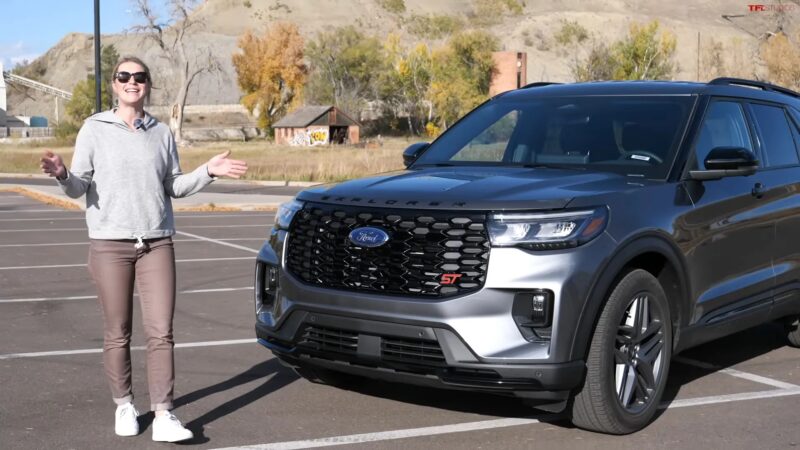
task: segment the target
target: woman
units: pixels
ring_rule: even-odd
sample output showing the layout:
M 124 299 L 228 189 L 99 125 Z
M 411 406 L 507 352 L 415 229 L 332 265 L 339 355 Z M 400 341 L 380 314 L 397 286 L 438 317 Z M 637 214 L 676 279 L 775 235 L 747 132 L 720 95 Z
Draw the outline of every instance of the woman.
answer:
M 68 196 L 76 198 L 86 194 L 86 219 L 90 237 L 89 271 L 97 287 L 99 301 L 104 317 L 104 339 L 103 356 L 105 371 L 117 409 L 115 415 L 115 433 L 123 437 L 139 434 L 138 413 L 132 403 L 130 344 L 134 279 L 137 283 L 147 341 L 148 385 L 152 409 L 155 413 L 152 438 L 156 441 L 178 442 L 192 438 L 193 434 L 172 414 L 174 371 L 172 326 L 175 302 L 175 260 L 172 240 L 174 221 L 170 197 L 178 198 L 196 193 L 220 176 L 238 178 L 246 172 L 246 162 L 228 159 L 229 151 L 214 157 L 191 173 L 182 174 L 174 139 L 168 127 L 143 110 L 153 85 L 148 67 L 137 57 L 124 57 L 114 68 L 113 91 L 119 105 L 115 109 L 90 116 L 78 132 L 71 170 L 66 169 L 60 156 L 49 151 L 41 158 L 42 171 L 55 178 Z

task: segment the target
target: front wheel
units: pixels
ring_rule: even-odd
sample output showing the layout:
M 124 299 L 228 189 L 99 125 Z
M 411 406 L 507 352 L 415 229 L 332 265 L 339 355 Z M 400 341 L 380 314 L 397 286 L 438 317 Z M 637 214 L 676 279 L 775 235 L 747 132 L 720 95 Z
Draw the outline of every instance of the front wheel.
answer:
M 625 434 L 640 430 L 650 422 L 657 411 L 666 383 L 672 348 L 672 328 L 667 297 L 657 279 L 647 271 L 636 269 L 626 274 L 613 288 L 602 311 L 592 338 L 586 363 L 587 371 L 583 386 L 579 390 L 572 403 L 572 421 L 576 426 L 590 430 L 613 434 Z
M 789 318 L 785 320 L 786 335 L 790 345 L 793 347 L 800 348 L 800 316 L 796 316 L 798 317 Z

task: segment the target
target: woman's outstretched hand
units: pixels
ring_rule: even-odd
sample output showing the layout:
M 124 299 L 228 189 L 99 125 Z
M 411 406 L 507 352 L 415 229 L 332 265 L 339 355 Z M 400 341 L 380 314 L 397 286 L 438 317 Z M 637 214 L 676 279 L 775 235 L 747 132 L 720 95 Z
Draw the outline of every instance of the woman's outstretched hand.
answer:
M 43 173 L 47 174 L 51 177 L 55 177 L 58 179 L 62 179 L 66 178 L 66 167 L 64 166 L 62 158 L 58 154 L 54 154 L 52 151 L 46 150 L 40 161 L 40 167 Z
M 226 176 L 232 178 L 240 178 L 247 170 L 247 165 L 245 161 L 229 159 L 228 157 L 232 151 L 228 150 L 211 158 L 207 164 L 207 170 L 209 175 L 216 177 Z

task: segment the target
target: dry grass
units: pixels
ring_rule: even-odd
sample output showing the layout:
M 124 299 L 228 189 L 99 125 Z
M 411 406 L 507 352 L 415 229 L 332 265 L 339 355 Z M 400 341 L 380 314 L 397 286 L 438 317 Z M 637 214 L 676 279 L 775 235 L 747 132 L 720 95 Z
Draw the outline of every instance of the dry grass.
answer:
M 250 168 L 244 179 L 253 180 L 307 181 L 321 182 L 340 181 L 403 168 L 401 151 L 414 141 L 401 138 L 384 139 L 383 145 L 373 148 L 358 148 L 350 146 L 298 147 L 277 145 L 263 141 L 202 143 L 179 149 L 182 169 L 186 172 L 193 170 L 211 157 L 226 150 L 232 150 L 232 158 L 245 160 Z M 13 173 L 40 173 L 39 159 L 46 148 L 9 144 L 0 146 L 0 172 Z M 56 147 L 49 149 L 61 155 L 68 164 L 71 160 L 73 149 L 68 147 Z

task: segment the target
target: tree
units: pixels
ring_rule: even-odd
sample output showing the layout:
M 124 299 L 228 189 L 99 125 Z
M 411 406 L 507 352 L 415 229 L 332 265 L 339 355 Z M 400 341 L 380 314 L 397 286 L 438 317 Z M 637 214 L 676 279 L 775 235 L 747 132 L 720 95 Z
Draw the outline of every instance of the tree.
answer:
M 108 101 L 106 101 L 106 94 L 102 95 L 103 104 L 113 107 L 113 97 L 112 93 L 113 71 L 120 57 L 114 45 L 101 46 L 101 66 L 102 86 L 105 86 L 105 91 L 108 95 Z
M 86 79 L 78 82 L 73 89 L 72 98 L 65 104 L 65 111 L 68 117 L 75 123 L 80 123 L 91 115 L 95 113 L 96 86 L 94 74 L 89 74 Z M 119 58 L 117 51 L 113 45 L 101 46 L 101 105 L 107 105 L 113 108 L 113 95 L 111 86 L 114 68 Z
M 656 20 L 647 25 L 632 24 L 627 36 L 609 46 L 601 42 L 593 41 L 588 53 L 584 59 L 575 61 L 571 69 L 576 81 L 612 80 L 627 80 L 660 79 L 671 78 L 676 69 L 672 62 L 672 58 L 676 47 L 676 38 L 671 32 L 665 31 L 659 35 L 659 25 Z
M 199 46 L 191 47 L 187 45 L 196 29 L 202 28 L 205 24 L 202 20 L 190 14 L 200 0 L 164 0 L 169 11 L 169 18 L 163 22 L 151 7 L 149 0 L 132 0 L 135 11 L 144 19 L 145 24 L 132 27 L 132 31 L 143 33 L 156 43 L 175 73 L 177 86 L 174 99 L 171 106 L 170 127 L 177 141 L 182 142 L 182 128 L 184 117 L 184 111 L 189 89 L 196 77 L 205 72 L 221 72 L 221 66 L 208 47 L 203 49 Z
M 292 23 L 284 22 L 276 24 L 259 37 L 248 31 L 239 39 L 238 46 L 243 52 L 232 56 L 233 62 L 238 78 L 238 84 L 245 94 L 241 100 L 243 105 L 251 112 L 258 110 L 258 126 L 266 129 L 300 101 L 307 71 L 303 61 L 304 55 L 303 49 L 304 43 L 297 26 Z
M 94 74 L 91 74 L 85 79 L 78 82 L 73 89 L 73 93 L 72 98 L 65 104 L 65 111 L 68 116 L 73 122 L 80 123 L 91 115 L 95 113 L 96 86 Z M 101 92 L 101 104 L 110 104 L 112 98 L 109 90 L 106 85 Z
M 426 96 L 430 88 L 433 68 L 431 53 L 426 44 L 422 43 L 416 45 L 413 49 L 406 51 L 400 44 L 400 37 L 395 34 L 390 34 L 385 45 L 387 57 L 387 69 L 383 74 L 380 82 L 381 90 L 381 99 L 390 106 L 393 112 L 402 112 L 406 117 L 409 132 L 417 135 L 421 134 L 427 122 L 431 120 L 432 110 L 430 101 L 427 101 Z
M 377 81 L 379 73 L 384 70 L 385 62 L 381 43 L 376 37 L 365 35 L 352 26 L 345 26 L 317 34 L 316 38 L 307 45 L 306 54 L 310 69 L 309 82 L 306 89 L 309 101 L 313 103 L 332 103 L 347 112 L 358 117 L 366 102 L 377 99 Z
M 441 127 L 446 128 L 456 120 L 487 99 L 492 75 L 495 70 L 492 54 L 499 46 L 497 38 L 485 31 L 472 31 L 454 35 L 445 47 L 433 51 L 433 70 L 429 97 Z
M 617 68 L 617 64 L 608 46 L 604 42 L 594 41 L 590 49 L 586 58 L 582 61 L 575 61 L 571 67 L 571 71 L 576 81 L 581 82 L 613 79 Z
M 762 49 L 761 54 L 767 68 L 771 82 L 795 89 L 800 88 L 800 50 L 797 45 L 792 42 L 786 34 L 780 32 L 770 37 L 767 41 L 762 44 Z
M 646 25 L 632 24 L 627 37 L 612 46 L 612 52 L 617 65 L 614 76 L 618 80 L 634 80 L 671 78 L 675 68 L 671 61 L 676 47 L 676 39 L 674 34 L 668 31 L 659 34 L 659 22 L 655 20 Z

